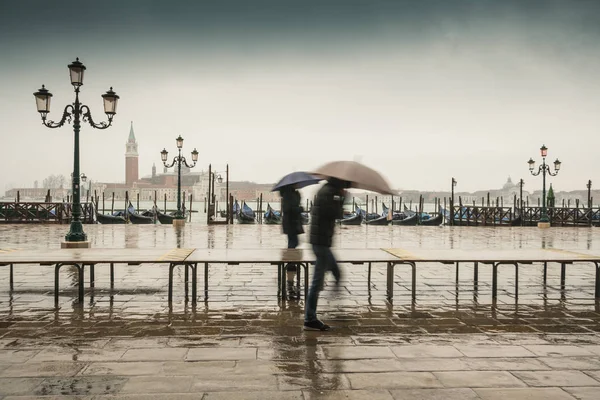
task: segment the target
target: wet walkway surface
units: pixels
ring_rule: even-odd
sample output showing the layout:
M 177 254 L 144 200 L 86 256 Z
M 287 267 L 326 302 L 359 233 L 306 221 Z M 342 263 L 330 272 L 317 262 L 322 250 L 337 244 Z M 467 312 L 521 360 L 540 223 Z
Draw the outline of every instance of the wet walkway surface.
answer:
M 409 267 L 396 267 L 394 304 L 385 301 L 385 265 L 374 264 L 371 288 L 367 286 L 367 266 L 343 265 L 342 291 L 334 291 L 329 277 L 319 303 L 319 316 L 335 328 L 327 333 L 302 331 L 303 300 L 280 303 L 276 295 L 277 268 L 269 265 L 211 266 L 208 299 L 201 290 L 196 306 L 184 297 L 182 269 L 176 269 L 175 296 L 172 308 L 167 303 L 167 270 L 164 265 L 116 266 L 115 289 L 110 291 L 108 266 L 96 266 L 96 289 L 86 289 L 85 304 L 77 305 L 76 271 L 63 267 L 59 309 L 53 307 L 53 266 L 15 266 L 15 291 L 9 292 L 7 267 L 0 267 L 0 384 L 0 399 L 64 398 L 95 399 L 407 399 L 599 399 L 600 388 L 600 308 L 594 300 L 594 266 L 587 264 L 568 265 L 566 287 L 560 288 L 560 265 L 549 263 L 547 282 L 543 284 L 543 266 L 535 264 L 520 268 L 518 300 L 514 294 L 514 268 L 500 268 L 498 300 L 491 302 L 491 266 L 479 266 L 479 285 L 473 286 L 473 264 L 460 265 L 458 282 L 454 265 L 424 264 L 417 272 L 417 302 L 411 303 Z M 600 229 L 557 228 L 546 231 L 530 228 L 349 227 L 342 229 L 335 246 L 348 248 L 407 247 L 436 248 L 534 248 L 593 249 L 600 244 Z M 85 226 L 95 248 L 161 247 L 240 248 L 286 247 L 278 226 L 211 227 L 188 225 L 182 232 L 166 226 Z M 57 248 L 67 226 L 0 226 L 0 248 Z

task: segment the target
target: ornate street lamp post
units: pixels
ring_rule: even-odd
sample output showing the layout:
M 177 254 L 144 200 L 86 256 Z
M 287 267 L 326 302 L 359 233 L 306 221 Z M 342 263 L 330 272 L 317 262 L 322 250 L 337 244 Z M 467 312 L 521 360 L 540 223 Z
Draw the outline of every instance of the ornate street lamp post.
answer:
M 181 154 L 181 150 L 183 146 L 183 139 L 180 135 L 176 140 L 178 151 L 178 156 L 175 156 L 171 165 L 167 164 L 168 154 L 165 148 L 161 152 L 161 159 L 165 167 L 169 168 L 177 164 L 178 177 L 177 192 L 177 210 L 173 224 L 176 225 L 185 225 L 185 217 L 181 210 L 181 166 L 182 164 L 189 168 L 193 168 L 195 166 L 198 159 L 198 151 L 195 149 L 191 152 L 193 164 L 189 165 L 186 160 Z
M 543 179 L 542 206 L 541 214 L 539 224 L 538 222 L 538 227 L 543 228 L 550 227 L 550 222 L 547 214 L 546 205 L 546 174 L 549 174 L 551 176 L 556 176 L 561 168 L 561 163 L 557 158 L 554 162 L 554 173 L 551 172 L 550 167 L 545 161 L 547 154 L 547 148 L 544 144 L 540 149 L 541 154 L 542 158 L 542 165 L 539 166 L 537 173 L 534 172 L 535 166 L 535 162 L 532 158 L 528 161 L 530 173 L 534 176 L 538 176 L 541 172 Z
M 83 84 L 83 78 L 86 67 L 77 59 L 68 65 L 71 83 L 74 87 L 75 101 L 65 107 L 62 118 L 59 122 L 45 121 L 50 111 L 50 103 L 52 95 L 44 86 L 34 93 L 37 109 L 41 116 L 43 125 L 49 128 L 58 128 L 63 126 L 66 122 L 70 123 L 73 119 L 74 139 L 74 161 L 72 187 L 72 216 L 70 228 L 61 247 L 90 247 L 83 229 L 81 218 L 80 187 L 79 146 L 80 121 L 87 122 L 95 129 L 105 129 L 111 126 L 113 118 L 116 112 L 119 96 L 111 89 L 101 96 L 104 103 L 104 111 L 108 118 L 108 122 L 95 123 L 92 118 L 90 110 L 88 106 L 80 103 L 79 98 L 80 88 Z

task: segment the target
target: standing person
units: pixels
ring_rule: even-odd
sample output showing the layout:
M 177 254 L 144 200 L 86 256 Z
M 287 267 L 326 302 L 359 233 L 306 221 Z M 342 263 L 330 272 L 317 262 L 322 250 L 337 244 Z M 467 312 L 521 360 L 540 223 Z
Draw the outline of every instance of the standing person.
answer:
M 341 219 L 343 215 L 343 201 L 345 193 L 345 188 L 349 187 L 349 182 L 339 180 L 331 177 L 327 184 L 320 189 L 316 197 L 311 213 L 310 242 L 316 257 L 316 261 L 313 278 L 306 303 L 306 311 L 304 325 L 304 330 L 314 330 L 325 331 L 331 328 L 318 319 L 316 312 L 319 293 L 322 289 L 325 273 L 330 269 L 336 280 L 336 285 L 340 284 L 341 273 L 331 249 L 333 233 L 336 219 Z
M 288 237 L 288 248 L 293 249 L 297 247 L 299 243 L 298 235 L 304 233 L 301 220 L 302 207 L 300 206 L 301 200 L 300 193 L 296 190 L 294 186 L 288 186 L 281 189 L 282 201 L 282 225 L 283 231 Z M 294 277 L 296 276 L 298 267 L 296 263 L 288 263 L 286 267 L 286 273 L 288 296 L 290 298 L 296 298 L 299 294 L 294 284 Z

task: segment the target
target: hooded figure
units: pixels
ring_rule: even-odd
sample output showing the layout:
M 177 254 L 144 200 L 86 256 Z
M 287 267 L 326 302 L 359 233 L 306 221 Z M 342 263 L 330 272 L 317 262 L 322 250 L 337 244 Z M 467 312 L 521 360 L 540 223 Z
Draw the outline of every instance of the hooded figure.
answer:
M 350 187 L 351 183 L 330 177 L 327 184 L 322 187 L 317 194 L 311 213 L 310 242 L 316 257 L 315 268 L 311 285 L 306 302 L 306 311 L 304 325 L 304 330 L 318 330 L 323 331 L 330 330 L 329 326 L 318 320 L 316 312 L 319 293 L 323 287 L 325 271 L 332 271 L 336 281 L 336 288 L 339 288 L 341 276 L 340 270 L 331 249 L 336 219 L 341 219 L 343 215 L 343 205 L 346 188 Z

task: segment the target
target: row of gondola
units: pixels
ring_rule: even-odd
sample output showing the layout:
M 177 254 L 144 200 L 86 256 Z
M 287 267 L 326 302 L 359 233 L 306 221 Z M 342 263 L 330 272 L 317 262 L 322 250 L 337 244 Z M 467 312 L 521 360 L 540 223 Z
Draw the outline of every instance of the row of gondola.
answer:
M 96 206 L 96 221 L 100 224 L 125 224 L 129 223 L 138 224 L 153 224 L 157 222 L 164 224 L 172 224 L 175 217 L 172 213 L 168 214 L 162 212 L 155 206 L 150 210 L 139 213 L 136 211 L 134 206 L 130 202 L 128 208 L 123 211 L 118 211 L 111 214 L 105 214 L 98 212 L 98 208 Z
M 434 226 L 441 225 L 444 221 L 444 215 L 441 209 L 439 213 L 435 215 L 431 215 L 427 213 L 417 213 L 406 208 L 403 212 L 398 211 L 392 212 L 382 203 L 382 213 L 368 213 L 356 205 L 353 212 L 345 212 L 343 218 L 336 221 L 342 225 L 360 225 L 364 223 L 368 225 L 404 225 L 408 226 L 423 225 L 429 225 Z M 274 210 L 269 203 L 263 217 L 264 224 L 277 224 L 281 223 L 281 212 Z M 238 220 L 242 223 L 252 223 L 254 220 L 254 212 L 244 203 L 238 215 Z M 308 223 L 310 217 L 307 212 L 302 214 L 304 224 Z

